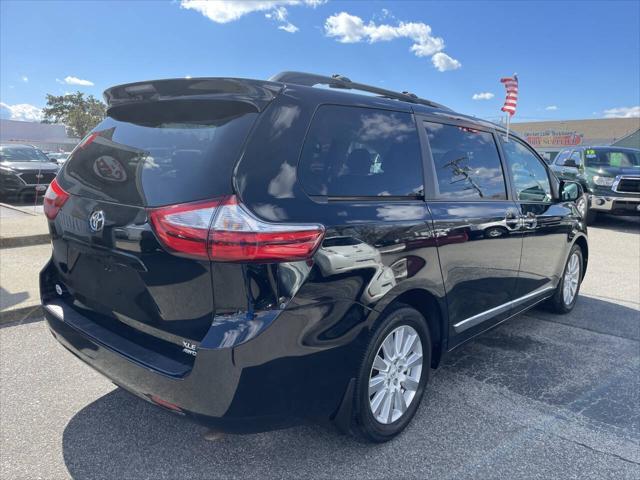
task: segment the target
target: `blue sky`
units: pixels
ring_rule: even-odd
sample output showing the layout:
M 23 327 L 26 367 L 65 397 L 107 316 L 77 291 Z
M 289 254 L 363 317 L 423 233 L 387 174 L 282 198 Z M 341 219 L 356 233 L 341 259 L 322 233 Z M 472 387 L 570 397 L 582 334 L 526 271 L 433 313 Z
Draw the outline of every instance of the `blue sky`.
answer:
M 519 73 L 520 97 L 515 121 L 640 116 L 640 1 L 534 2 L 461 2 L 280 0 L 195 2 L 189 0 L 124 2 L 36 1 L 1 0 L 0 5 L 0 95 L 2 118 L 33 119 L 45 102 L 45 93 L 59 94 L 78 90 L 101 97 L 103 90 L 111 85 L 147 79 L 192 76 L 226 76 L 266 78 L 282 70 L 312 71 L 325 74 L 340 73 L 358 81 L 398 90 L 408 90 L 463 112 L 496 120 L 505 95 L 499 77 Z

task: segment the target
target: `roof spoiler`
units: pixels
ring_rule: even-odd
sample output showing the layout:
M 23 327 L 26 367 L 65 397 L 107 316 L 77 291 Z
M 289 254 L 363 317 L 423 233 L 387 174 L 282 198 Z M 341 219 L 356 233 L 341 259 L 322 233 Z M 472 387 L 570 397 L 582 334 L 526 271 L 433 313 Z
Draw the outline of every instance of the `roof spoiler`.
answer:
M 445 106 L 427 99 L 421 98 L 412 93 L 404 91 L 398 92 L 360 83 L 353 82 L 348 78 L 339 74 L 335 74 L 330 77 L 311 73 L 298 72 L 292 71 L 286 71 L 277 74 L 270 78 L 270 81 L 275 82 L 289 83 L 306 86 L 325 85 L 331 88 L 362 91 L 379 95 L 386 98 L 399 100 L 412 103 L 425 105 L 434 108 L 445 110 L 451 110 Z
M 259 112 L 281 91 L 282 85 L 264 81 L 232 78 L 180 78 L 139 82 L 115 86 L 105 90 L 103 96 L 109 108 L 130 104 L 181 99 L 207 99 L 212 100 L 219 99 L 240 101 L 253 104 Z

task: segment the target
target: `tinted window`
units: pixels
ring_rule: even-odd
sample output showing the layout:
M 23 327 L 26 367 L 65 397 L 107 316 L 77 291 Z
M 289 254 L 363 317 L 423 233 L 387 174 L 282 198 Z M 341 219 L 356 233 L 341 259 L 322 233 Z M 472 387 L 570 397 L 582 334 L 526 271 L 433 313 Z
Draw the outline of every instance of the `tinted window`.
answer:
M 602 149 L 587 149 L 585 152 L 585 162 L 587 166 L 594 167 L 603 167 L 626 168 L 640 166 L 640 154 L 634 151 L 630 150 Z
M 569 158 L 571 160 L 572 160 L 575 165 L 578 166 L 581 164 L 581 155 L 580 151 L 574 151 Z
M 438 190 L 436 198 L 460 200 L 483 199 L 506 199 L 506 193 L 504 177 L 496 144 L 491 133 L 476 130 L 465 127 L 439 124 L 426 122 L 425 125 L 434 162 Z
M 512 174 L 516 191 L 517 199 L 523 201 L 542 201 L 547 202 L 552 200 L 549 178 L 545 167 L 537 157 L 525 146 L 514 139 L 503 143 L 503 147 L 508 165 Z
M 63 188 L 71 193 L 133 205 L 157 206 L 198 200 L 231 193 L 233 167 L 251 126 L 257 115 L 253 106 L 241 102 L 189 100 L 158 102 L 110 109 L 110 113 L 76 149 L 66 163 L 60 180 Z
M 411 114 L 363 108 L 336 106 L 321 106 L 315 115 L 304 145 L 299 168 L 299 173 L 303 187 L 308 195 L 345 196 L 396 196 L 421 195 L 423 190 L 423 176 L 418 133 Z
M 565 165 L 564 164 L 565 160 L 568 158 L 571 152 L 570 150 L 566 150 L 561 152 L 556 156 L 554 163 L 559 166 Z

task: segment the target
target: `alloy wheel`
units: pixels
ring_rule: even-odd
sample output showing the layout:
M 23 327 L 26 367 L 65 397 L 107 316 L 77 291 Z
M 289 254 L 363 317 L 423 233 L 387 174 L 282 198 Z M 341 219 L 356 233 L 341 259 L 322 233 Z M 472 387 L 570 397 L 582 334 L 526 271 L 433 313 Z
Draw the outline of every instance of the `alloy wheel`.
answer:
M 372 414 L 379 423 L 388 424 L 395 422 L 405 413 L 414 399 L 420 383 L 423 365 L 423 358 L 422 343 L 419 335 L 415 329 L 407 325 L 403 325 L 390 332 L 384 340 L 376 353 L 369 377 L 369 401 Z
M 571 256 L 567 264 L 564 276 L 563 287 L 563 298 L 565 305 L 571 305 L 577 292 L 579 282 L 580 270 L 580 259 L 578 254 L 574 252 Z

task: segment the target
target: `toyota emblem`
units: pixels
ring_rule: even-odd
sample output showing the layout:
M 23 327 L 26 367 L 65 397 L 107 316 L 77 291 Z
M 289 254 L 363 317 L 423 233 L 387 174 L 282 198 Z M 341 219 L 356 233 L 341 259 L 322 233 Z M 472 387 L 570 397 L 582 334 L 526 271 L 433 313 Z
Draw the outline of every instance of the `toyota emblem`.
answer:
M 90 229 L 94 232 L 98 232 L 102 230 L 104 226 L 105 218 L 104 212 L 101 210 L 95 211 L 89 216 L 89 223 Z

